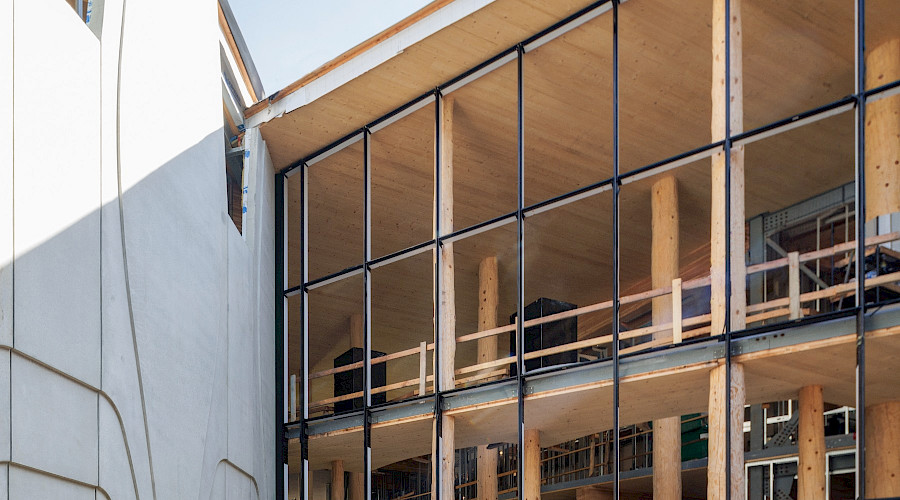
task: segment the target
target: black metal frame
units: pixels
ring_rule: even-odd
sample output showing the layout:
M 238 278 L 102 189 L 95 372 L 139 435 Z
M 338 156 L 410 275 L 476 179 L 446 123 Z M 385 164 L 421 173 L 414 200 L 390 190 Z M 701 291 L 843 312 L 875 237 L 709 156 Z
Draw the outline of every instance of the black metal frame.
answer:
M 725 134 L 724 139 L 624 173 L 619 172 L 619 4 L 625 0 L 600 0 L 502 52 L 276 173 L 275 187 L 275 223 L 276 305 L 276 378 L 276 498 L 286 498 L 287 426 L 300 428 L 302 497 L 307 500 L 309 475 L 307 430 L 309 423 L 328 417 L 308 418 L 308 294 L 311 289 L 361 273 L 364 281 L 364 406 L 363 410 L 365 486 L 366 497 L 371 497 L 371 415 L 373 410 L 407 402 L 371 405 L 371 269 L 432 249 L 435 253 L 434 280 L 435 327 L 434 365 L 440 364 L 440 328 L 441 248 L 446 243 L 514 222 L 517 226 L 517 318 L 524 318 L 524 267 L 525 217 L 611 190 L 613 229 L 613 359 L 582 362 L 578 366 L 610 362 L 613 369 L 613 418 L 615 442 L 619 443 L 619 359 L 632 357 L 619 355 L 620 302 L 619 273 L 619 203 L 621 186 L 627 182 L 709 157 L 721 151 L 725 159 L 725 218 L 731 220 L 731 152 L 735 144 L 790 129 L 799 121 L 824 119 L 843 107 L 856 110 L 856 222 L 857 255 L 865 255 L 865 101 L 895 91 L 900 85 L 900 80 L 868 90 L 865 86 L 865 0 L 855 0 L 856 77 L 854 94 L 825 105 L 751 130 L 731 135 L 731 0 L 725 0 Z M 524 168 L 525 140 L 523 78 L 523 58 L 531 45 L 603 8 L 611 10 L 613 23 L 613 176 L 526 207 L 524 203 Z M 517 210 L 443 235 L 440 220 L 442 95 L 515 59 L 517 72 Z M 434 231 L 432 239 L 373 260 L 371 253 L 371 182 L 370 139 L 373 131 L 433 101 L 435 105 Z M 362 137 L 364 153 L 364 263 L 324 276 L 308 280 L 307 202 L 308 168 L 321 157 Z M 864 259 L 856 259 L 856 308 L 836 315 L 856 315 L 857 498 L 865 498 L 865 485 L 858 471 L 865 471 L 865 338 L 866 316 Z M 299 420 L 288 423 L 285 384 L 288 298 L 299 294 L 301 298 L 301 391 Z M 301 230 L 302 276 L 300 284 L 286 283 L 287 197 L 286 181 L 299 170 L 303 200 L 301 204 Z M 724 344 L 727 388 L 732 384 L 732 352 L 734 340 L 776 327 L 769 326 L 733 332 L 731 321 L 731 227 L 726 223 L 725 252 L 725 328 L 722 334 L 701 341 Z M 529 374 L 525 373 L 523 358 L 524 325 L 519 321 L 516 327 L 516 389 L 518 409 L 518 499 L 524 500 L 524 463 L 525 387 Z M 432 467 L 440 467 L 443 399 L 466 389 L 440 390 L 439 370 L 434 370 L 434 395 L 415 397 L 414 401 L 432 399 L 436 441 Z M 726 470 L 731 470 L 731 400 L 726 398 Z M 613 447 L 614 499 L 619 497 L 619 448 Z M 571 368 L 565 366 L 541 369 L 541 375 Z M 726 498 L 731 499 L 731 474 L 726 474 Z M 440 474 L 435 474 L 432 489 L 440 494 Z M 803 320 L 813 322 L 831 318 L 824 316 Z M 479 387 L 509 381 L 488 382 Z

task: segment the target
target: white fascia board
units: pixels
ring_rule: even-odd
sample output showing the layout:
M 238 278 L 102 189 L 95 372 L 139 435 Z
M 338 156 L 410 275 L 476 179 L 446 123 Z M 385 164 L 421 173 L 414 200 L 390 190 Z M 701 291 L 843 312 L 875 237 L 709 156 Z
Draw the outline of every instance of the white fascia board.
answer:
M 306 105 L 325 95 L 365 73 L 384 63 L 413 45 L 444 28 L 453 24 L 492 3 L 495 0 L 456 0 L 452 2 L 374 46 L 357 56 L 307 84 L 280 100 L 270 104 L 264 109 L 247 119 L 247 127 L 254 127 Z

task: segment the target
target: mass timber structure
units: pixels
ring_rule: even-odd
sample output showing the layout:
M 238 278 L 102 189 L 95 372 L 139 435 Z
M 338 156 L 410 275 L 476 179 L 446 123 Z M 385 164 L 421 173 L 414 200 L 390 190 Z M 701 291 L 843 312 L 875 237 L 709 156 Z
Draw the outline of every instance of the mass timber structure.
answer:
M 900 375 L 895 367 L 900 359 L 900 156 L 900 5 L 892 1 L 748 0 L 439 1 L 246 112 L 250 126 L 259 128 L 278 173 L 279 320 L 284 346 L 282 424 L 286 466 L 279 481 L 286 499 L 380 499 L 695 498 L 760 500 L 764 498 L 888 498 L 900 495 Z

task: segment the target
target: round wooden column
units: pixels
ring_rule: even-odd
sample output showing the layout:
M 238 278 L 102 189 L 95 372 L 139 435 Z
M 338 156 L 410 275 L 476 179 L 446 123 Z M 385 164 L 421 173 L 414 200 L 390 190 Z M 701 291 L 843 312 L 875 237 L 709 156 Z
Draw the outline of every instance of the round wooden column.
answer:
M 865 435 L 866 457 L 865 485 L 867 498 L 888 498 L 900 496 L 900 401 L 894 401 L 866 407 L 866 424 Z
M 539 500 L 541 496 L 540 433 L 539 429 L 526 429 L 524 437 L 524 463 L 522 468 L 523 472 L 524 496 L 524 500 Z
M 825 479 L 826 453 L 824 433 L 824 411 L 823 388 L 819 385 L 802 387 L 799 396 L 799 403 L 800 407 L 798 439 L 799 456 L 798 479 L 798 500 L 819 500 L 825 498 Z
M 869 103 L 866 105 L 865 157 L 866 217 L 867 221 L 879 216 L 900 212 L 900 96 L 895 96 Z M 900 37 L 883 43 L 867 53 L 866 60 L 866 83 L 869 88 L 880 86 L 900 77 Z

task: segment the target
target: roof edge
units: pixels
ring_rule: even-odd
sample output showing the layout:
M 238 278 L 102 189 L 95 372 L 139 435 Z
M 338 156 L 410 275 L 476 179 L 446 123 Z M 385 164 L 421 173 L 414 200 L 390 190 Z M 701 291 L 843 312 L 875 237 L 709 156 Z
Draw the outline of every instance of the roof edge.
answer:
M 374 36 L 352 48 L 277 92 L 247 108 L 245 115 L 251 122 L 250 126 L 256 126 L 303 106 L 341 86 L 356 77 L 372 69 L 401 53 L 406 48 L 492 3 L 495 0 L 434 0 L 426 6 Z M 347 70 L 348 63 L 359 61 L 352 71 Z

